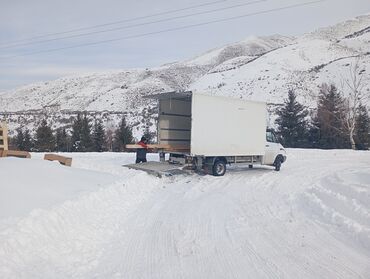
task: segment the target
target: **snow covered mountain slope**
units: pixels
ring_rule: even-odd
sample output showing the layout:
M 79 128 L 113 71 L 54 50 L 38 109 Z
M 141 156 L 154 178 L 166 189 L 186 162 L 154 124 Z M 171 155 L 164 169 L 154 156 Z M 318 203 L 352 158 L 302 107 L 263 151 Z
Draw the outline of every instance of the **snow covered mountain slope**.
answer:
M 268 279 L 279 278 L 354 278 L 365 279 L 370 278 L 370 153 L 350 150 L 304 150 L 290 149 L 288 159 L 279 173 L 268 167 L 249 169 L 247 165 L 230 168 L 224 177 L 190 175 L 159 179 L 142 172 L 122 168 L 122 164 L 133 162 L 136 154 L 120 153 L 72 153 L 73 165 L 71 169 L 54 163 L 41 161 L 43 154 L 32 154 L 33 158 L 28 160 L 6 158 L 0 159 L 0 176 L 6 178 L 9 173 L 20 170 L 30 177 L 32 183 L 26 184 L 21 176 L 12 177 L 10 188 L 0 183 L 0 197 L 8 197 L 8 201 L 13 203 L 12 209 L 23 208 L 22 202 L 33 204 L 28 213 L 20 218 L 8 218 L 0 215 L 0 278 L 141 278 L 145 279 L 154 278 L 168 279 L 179 278 L 264 278 Z M 59 201 L 54 198 L 54 192 L 49 190 L 50 178 L 48 173 L 60 178 L 60 185 L 68 195 L 61 193 Z M 25 202 L 22 195 L 8 195 L 11 187 L 34 192 Z M 39 196 L 48 197 L 56 204 L 46 208 L 37 202 Z M 115 180 L 107 179 L 97 190 L 96 185 L 111 174 Z M 78 181 L 82 185 L 69 184 L 72 180 Z M 74 190 L 85 189 L 84 195 Z M 101 174 L 100 181 L 91 181 Z M 88 169 L 90 180 L 85 180 Z M 8 211 L 8 217 L 15 216 Z
M 272 36 L 263 38 L 253 38 L 218 49 L 209 52 L 192 60 L 165 65 L 161 67 L 150 69 L 138 69 L 106 73 L 59 79 L 55 81 L 35 84 L 0 94 L 0 98 L 2 105 L 1 111 L 18 111 L 34 109 L 41 109 L 46 106 L 58 105 L 62 110 L 125 111 L 133 109 L 146 103 L 140 97 L 155 92 L 177 90 L 186 90 L 192 83 L 212 69 L 224 62 L 239 56 L 247 56 L 255 57 L 274 49 L 279 48 L 291 43 L 292 39 L 280 36 Z
M 318 91 L 317 87 L 324 82 L 333 83 L 340 87 L 342 80 L 348 78 L 353 64 L 359 59 L 360 66 L 365 76 L 364 80 L 370 80 L 370 16 L 368 15 L 310 33 L 296 39 L 294 43 L 267 53 L 247 62 L 243 65 L 239 64 L 239 59 L 229 60 L 220 65 L 215 69 L 202 77 L 191 85 L 192 90 L 211 94 L 224 95 L 265 101 L 278 104 L 286 97 L 288 89 L 293 88 L 299 96 L 301 102 L 309 106 L 314 106 Z M 369 83 L 364 87 L 364 92 L 370 95 L 370 87 Z
M 317 86 L 324 82 L 340 85 L 342 80 L 349 76 L 351 65 L 360 57 L 359 61 L 365 80 L 370 78 L 370 15 L 364 15 L 354 19 L 295 38 L 278 35 L 266 37 L 254 37 L 210 51 L 193 59 L 164 65 L 160 67 L 149 69 L 137 69 L 91 74 L 74 77 L 68 77 L 49 82 L 42 82 L 0 93 L 0 114 L 17 127 L 21 118 L 29 125 L 48 114 L 54 122 L 67 123 L 71 116 L 79 111 L 89 111 L 93 115 L 126 113 L 133 124 L 140 125 L 143 108 L 148 107 L 150 101 L 141 97 L 145 95 L 166 91 L 190 89 L 199 92 L 265 101 L 275 104 L 280 104 L 286 96 L 288 88 L 294 88 L 299 96 L 299 100 L 309 106 L 314 106 L 318 91 Z M 368 82 L 364 89 L 370 95 L 370 86 Z M 116 122 L 118 117 L 108 117 L 110 121 Z M 55 109 L 50 112 L 50 107 Z

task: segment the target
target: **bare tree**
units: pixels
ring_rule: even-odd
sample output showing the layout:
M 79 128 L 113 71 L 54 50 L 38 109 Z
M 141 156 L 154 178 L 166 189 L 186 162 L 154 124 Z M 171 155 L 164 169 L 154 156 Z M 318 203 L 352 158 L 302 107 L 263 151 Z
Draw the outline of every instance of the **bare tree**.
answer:
M 363 93 L 366 84 L 363 73 L 364 71 L 360 65 L 361 57 L 358 57 L 350 66 L 349 74 L 347 78 L 342 77 L 341 84 L 344 102 L 344 106 L 345 112 L 344 114 L 343 125 L 347 134 L 348 134 L 352 149 L 356 149 L 356 144 L 354 139 L 354 135 L 356 127 L 356 121 L 358 112 L 360 105 L 366 101 L 366 99 L 369 99 L 369 96 Z

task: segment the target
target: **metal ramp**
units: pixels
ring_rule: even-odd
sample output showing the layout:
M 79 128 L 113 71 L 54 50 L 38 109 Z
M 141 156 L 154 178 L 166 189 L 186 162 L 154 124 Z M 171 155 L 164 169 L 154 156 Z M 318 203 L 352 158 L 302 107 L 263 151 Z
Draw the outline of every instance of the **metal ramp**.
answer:
M 150 162 L 134 164 L 123 165 L 123 167 L 128 167 L 126 168 L 144 171 L 150 174 L 154 175 L 158 177 L 169 176 L 184 174 L 188 174 L 189 172 L 190 171 L 184 170 L 182 165 L 171 164 L 167 162 L 162 162 L 150 161 Z

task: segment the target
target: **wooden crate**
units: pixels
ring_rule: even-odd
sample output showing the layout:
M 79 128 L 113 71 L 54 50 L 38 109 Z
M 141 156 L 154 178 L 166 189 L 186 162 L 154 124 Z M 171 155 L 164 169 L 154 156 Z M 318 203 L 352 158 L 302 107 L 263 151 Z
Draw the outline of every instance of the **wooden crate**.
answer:
M 31 158 L 31 154 L 30 153 L 26 151 L 10 150 L 0 150 L 0 157 L 9 157 L 26 158 Z
M 55 154 L 45 154 L 44 156 L 44 160 L 53 161 L 59 161 L 60 164 L 67 166 L 71 166 L 72 162 L 72 158 L 59 155 Z

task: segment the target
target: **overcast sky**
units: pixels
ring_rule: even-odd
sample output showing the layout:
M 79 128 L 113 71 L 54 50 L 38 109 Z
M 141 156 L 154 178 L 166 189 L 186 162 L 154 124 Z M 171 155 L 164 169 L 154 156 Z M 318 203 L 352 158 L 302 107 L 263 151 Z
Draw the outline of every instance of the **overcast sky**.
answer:
M 97 42 L 158 31 L 260 12 L 312 1 L 312 0 L 160 0 L 140 0 L 136 1 L 114 0 L 0 0 L 0 90 L 5 90 L 33 82 L 49 80 L 64 76 L 88 72 L 96 72 L 116 69 L 135 68 L 158 66 L 165 63 L 187 59 L 213 48 L 244 39 L 253 35 L 259 36 L 276 34 L 289 35 L 298 35 L 370 12 L 370 0 L 330 0 L 305 6 L 245 17 L 233 20 L 131 39 L 125 39 L 107 43 L 29 55 L 26 54 L 59 48 L 72 47 L 76 45 Z M 47 40 L 84 33 L 105 30 L 114 28 L 122 29 L 86 36 L 31 44 L 26 40 L 32 38 L 37 41 Z M 35 39 L 35 37 L 136 18 L 145 17 L 137 20 L 102 26 L 98 28 L 84 30 Z M 127 26 L 176 17 L 185 16 L 189 16 L 163 22 L 127 28 Z M 145 18 L 150 15 L 180 9 L 184 10 Z M 222 8 L 226 9 L 204 14 L 190 16 L 193 14 Z M 234 8 L 225 8 L 236 5 L 241 5 Z

